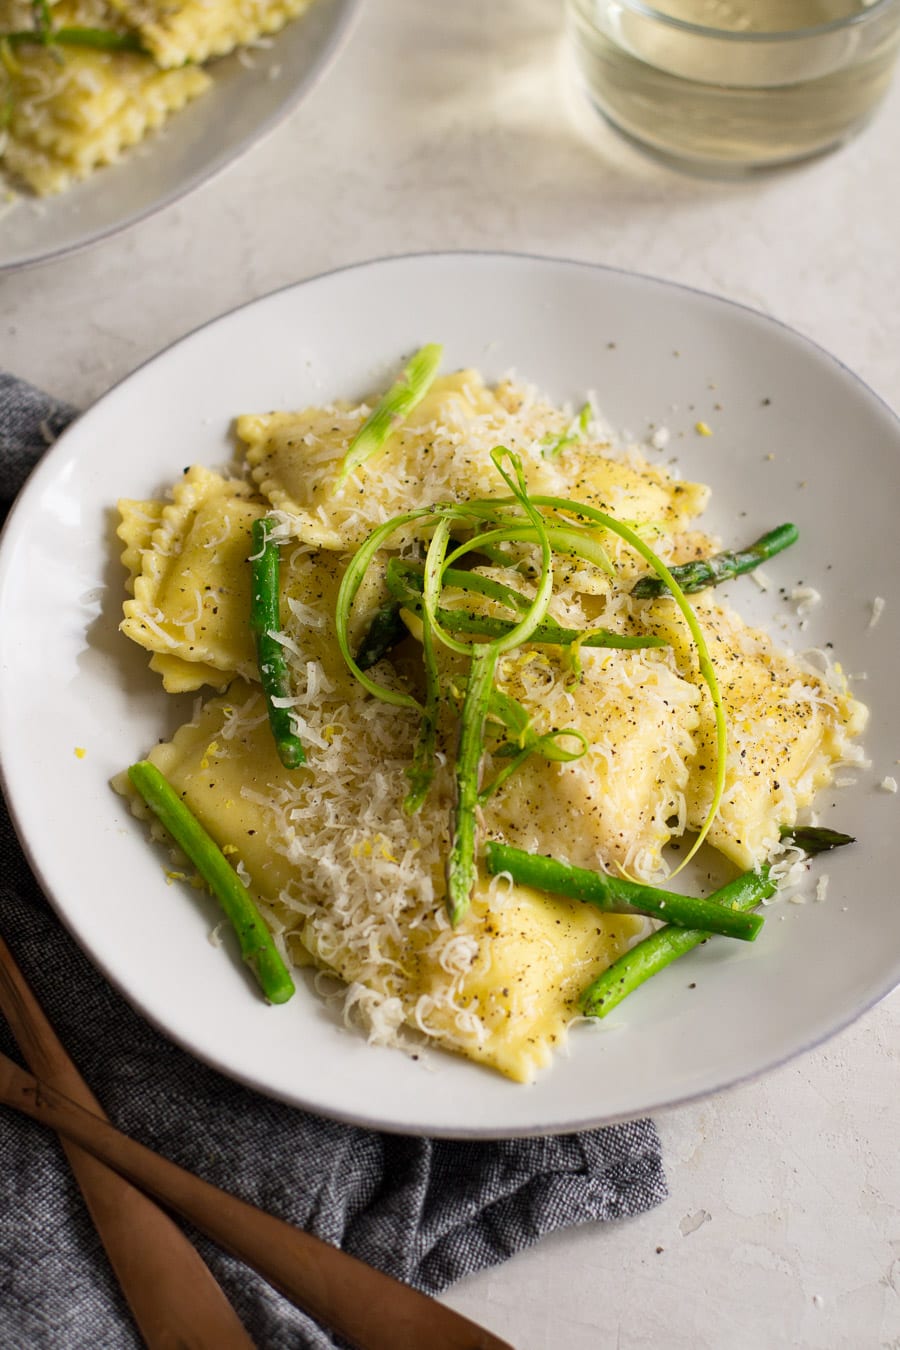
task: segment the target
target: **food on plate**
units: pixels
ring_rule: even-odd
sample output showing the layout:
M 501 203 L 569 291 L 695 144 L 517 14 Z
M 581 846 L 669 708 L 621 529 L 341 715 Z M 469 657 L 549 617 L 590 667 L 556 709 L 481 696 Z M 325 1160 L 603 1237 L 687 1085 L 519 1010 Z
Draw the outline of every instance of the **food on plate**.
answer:
M 825 673 L 749 626 L 711 588 L 794 542 L 792 525 L 769 531 L 746 550 L 725 552 L 695 525 L 710 492 L 613 440 L 590 403 L 573 415 L 512 378 L 489 387 L 472 369 L 438 376 L 439 347 L 417 352 L 380 401 L 238 416 L 239 463 L 221 471 L 192 465 L 165 500 L 120 501 L 122 555 L 128 575 L 122 630 L 143 648 L 169 693 L 206 691 L 188 721 L 146 758 L 230 863 L 288 965 L 312 965 L 342 981 L 345 1016 L 378 1042 L 409 1041 L 408 1030 L 523 1082 L 548 1063 L 579 1014 L 601 1015 L 639 981 L 714 931 L 753 941 L 763 919 L 751 913 L 793 862 L 847 839 L 801 828 L 804 815 L 840 763 L 855 759 L 866 715 L 835 666 Z M 742 875 L 706 899 L 680 895 L 674 878 L 705 840 Z M 117 780 L 160 840 L 169 837 L 139 783 Z
M 306 8 L 311 0 L 143 0 L 0 0 L 0 165 L 14 185 L 24 185 L 38 195 L 56 194 L 89 175 L 95 168 L 112 162 L 211 86 L 212 77 L 203 63 L 272 34 Z

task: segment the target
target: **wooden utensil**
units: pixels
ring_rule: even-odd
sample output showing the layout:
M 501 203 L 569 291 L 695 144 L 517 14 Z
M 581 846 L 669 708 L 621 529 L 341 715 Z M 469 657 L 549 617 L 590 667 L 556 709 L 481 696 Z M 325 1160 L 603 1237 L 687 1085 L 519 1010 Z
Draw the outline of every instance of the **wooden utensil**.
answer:
M 210 1345 L 229 1350 L 255 1350 L 253 1343 L 200 1254 L 177 1225 L 153 1201 L 75 1143 L 62 1139 L 62 1145 L 100 1238 L 148 1350 L 209 1350 Z M 66 1053 L 4 941 L 0 937 L 0 1008 L 28 1063 L 41 1078 L 99 1117 L 104 1111 Z
M 248 1264 L 299 1307 L 362 1350 L 513 1350 L 507 1343 L 447 1307 L 320 1240 L 215 1187 L 151 1151 L 0 1055 L 0 1101 L 62 1134 L 185 1217 L 225 1249 Z
M 102 1242 L 148 1350 L 254 1350 L 254 1346 L 225 1295 L 197 1251 L 171 1218 L 144 1194 L 75 1143 L 60 1140 Z M 28 1064 L 42 1079 L 97 1116 L 103 1117 L 102 1108 L 68 1056 L 24 978 L 5 942 L 0 938 L 0 1007 Z

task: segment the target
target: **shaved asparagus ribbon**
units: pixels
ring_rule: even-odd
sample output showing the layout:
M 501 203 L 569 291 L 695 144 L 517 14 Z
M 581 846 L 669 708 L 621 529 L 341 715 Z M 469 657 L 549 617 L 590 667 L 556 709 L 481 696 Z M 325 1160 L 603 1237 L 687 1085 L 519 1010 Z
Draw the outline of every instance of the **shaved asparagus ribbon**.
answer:
M 566 498 L 528 495 L 521 459 L 510 450 L 497 446 L 490 456 L 512 496 L 422 507 L 400 514 L 375 529 L 355 553 L 345 573 L 338 595 L 336 622 L 339 647 L 350 670 L 369 693 L 393 705 L 417 711 L 424 719 L 412 771 L 413 788 L 406 809 L 421 805 L 429 782 L 437 701 L 434 641 L 471 661 L 462 707 L 456 769 L 457 802 L 448 870 L 448 911 L 454 924 L 465 914 L 475 882 L 476 811 L 521 760 L 505 768 L 491 786 L 482 790 L 479 780 L 486 722 L 499 707 L 493 683 L 498 657 L 529 640 L 534 641 L 545 619 L 552 591 L 553 550 L 576 556 L 611 574 L 609 555 L 588 527 L 595 526 L 619 536 L 648 563 L 678 605 L 696 649 L 699 671 L 711 698 L 716 730 L 716 774 L 711 804 L 694 844 L 673 875 L 677 874 L 695 855 L 709 832 L 724 791 L 727 744 L 725 713 L 709 651 L 697 617 L 671 572 L 633 527 L 599 510 Z M 425 708 L 409 691 L 381 683 L 359 665 L 349 647 L 349 618 L 355 596 L 373 559 L 397 531 L 416 522 L 430 538 L 422 571 L 421 601 L 415 608 L 422 623 L 428 693 Z M 504 543 L 529 544 L 540 549 L 541 562 L 533 601 L 506 587 L 507 597 L 493 595 L 518 615 L 489 641 L 461 640 L 440 601 L 449 573 L 461 558 Z M 448 551 L 454 528 L 474 529 L 472 537 Z M 528 751 L 549 749 L 548 738 L 533 738 Z
M 357 468 L 382 450 L 389 438 L 424 397 L 434 381 L 444 350 L 440 344 L 428 344 L 419 350 L 408 363 L 399 378 L 384 395 L 352 439 L 344 457 L 336 482 L 336 489 L 340 489 Z
M 470 674 L 460 721 L 459 749 L 456 764 L 457 806 L 447 870 L 447 911 L 454 926 L 466 914 L 477 877 L 476 848 L 477 810 L 480 805 L 480 777 L 485 727 L 496 665 L 500 656 L 527 641 L 545 617 L 552 592 L 553 575 L 551 542 L 543 518 L 529 500 L 521 459 L 513 452 L 498 446 L 490 454 L 494 464 L 532 524 L 542 564 L 534 599 L 519 621 L 505 634 L 489 642 L 459 643 L 437 620 L 449 526 L 447 519 L 439 522 L 425 559 L 423 603 L 426 622 L 448 649 L 471 654 Z M 512 473 L 504 466 L 508 459 Z

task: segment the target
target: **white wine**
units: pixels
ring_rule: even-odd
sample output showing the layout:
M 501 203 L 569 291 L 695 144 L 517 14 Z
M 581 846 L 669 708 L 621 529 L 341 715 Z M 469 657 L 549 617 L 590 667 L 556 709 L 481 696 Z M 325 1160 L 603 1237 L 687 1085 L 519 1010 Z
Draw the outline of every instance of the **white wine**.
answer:
M 720 31 L 770 33 L 803 30 L 843 20 L 872 8 L 872 0 L 816 0 L 655 0 L 652 8 L 667 16 Z
M 568 17 L 572 47 L 582 84 L 594 105 L 618 130 L 669 161 L 712 172 L 745 171 L 787 163 L 820 153 L 847 139 L 867 121 L 889 86 L 900 37 L 900 0 L 700 0 L 656 0 L 652 7 L 629 0 L 569 0 Z

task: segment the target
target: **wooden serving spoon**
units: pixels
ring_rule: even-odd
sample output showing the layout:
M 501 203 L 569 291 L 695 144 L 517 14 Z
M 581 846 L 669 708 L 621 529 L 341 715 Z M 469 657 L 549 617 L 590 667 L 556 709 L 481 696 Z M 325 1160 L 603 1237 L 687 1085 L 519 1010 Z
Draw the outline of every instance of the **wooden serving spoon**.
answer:
M 144 1194 L 75 1143 L 60 1140 L 109 1259 L 148 1350 L 254 1350 L 254 1345 L 222 1290 L 198 1252 L 174 1221 Z M 35 1073 L 95 1116 L 103 1117 L 103 1110 L 61 1044 L 4 941 L 0 937 L 0 1007 L 26 1060 Z
M 0 1054 L 0 1101 L 65 1136 L 182 1215 L 229 1252 L 247 1263 L 296 1305 L 362 1350 L 514 1350 L 509 1344 L 449 1308 L 322 1241 L 209 1184 L 133 1140 Z

